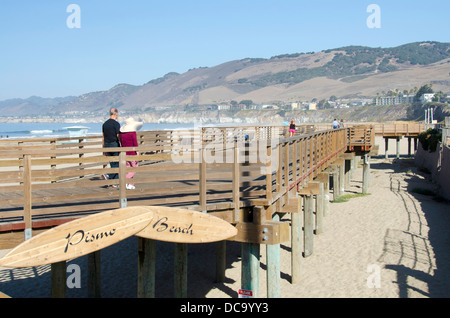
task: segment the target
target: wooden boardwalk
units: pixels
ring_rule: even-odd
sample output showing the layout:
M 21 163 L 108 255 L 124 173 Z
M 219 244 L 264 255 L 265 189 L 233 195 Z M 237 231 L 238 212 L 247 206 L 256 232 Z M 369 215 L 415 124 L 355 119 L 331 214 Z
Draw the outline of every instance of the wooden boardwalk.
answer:
M 243 267 L 252 269 L 252 256 L 262 244 L 275 247 L 289 239 L 293 240 L 302 232 L 304 244 L 301 248 L 293 244 L 292 250 L 293 260 L 303 255 L 307 258 L 312 252 L 312 232 L 320 230 L 321 218 L 326 212 L 330 188 L 335 199 L 342 191 L 357 156 L 373 154 L 376 128 L 372 125 L 352 125 L 348 128 L 321 130 L 320 126 L 304 125 L 294 137 L 286 138 L 285 127 L 260 126 L 256 127 L 203 128 L 189 131 L 158 131 L 138 133 L 139 148 L 116 148 L 121 155 L 107 158 L 103 153 L 112 149 L 101 148 L 101 136 L 93 137 L 29 140 L 1 140 L 0 148 L 0 249 L 11 248 L 45 229 L 91 214 L 129 206 L 162 206 L 183 208 L 212 214 L 235 226 L 239 232 L 232 240 L 243 243 L 243 259 Z M 292 213 L 292 225 L 277 221 L 277 213 Z M 254 273 L 250 273 L 242 279 L 243 289 L 252 289 Z M 137 172 L 132 181 L 136 190 L 127 190 L 126 185 L 130 180 L 125 177 L 128 172 Z M 101 177 L 106 173 L 119 173 L 119 179 L 105 180 Z M 126 168 L 126 160 L 139 160 L 138 168 Z M 364 180 L 369 178 L 369 165 L 365 156 L 364 167 Z M 119 168 L 111 169 L 108 163 L 113 160 L 119 162 Z M 295 284 L 298 268 L 293 264 L 292 279 Z M 126 156 L 126 151 L 138 150 L 139 156 Z M 312 197 L 316 197 L 318 211 L 313 213 Z M 303 210 L 303 231 L 298 219 Z M 368 181 L 363 183 L 363 192 L 367 190 Z M 273 296 L 278 295 L 275 287 Z
M 140 145 L 137 149 L 141 155 L 136 158 L 141 162 L 138 168 L 125 168 L 125 148 L 120 148 L 121 156 L 115 158 L 121 164 L 119 169 L 111 169 L 108 164 L 111 157 L 103 157 L 99 138 L 84 138 L 75 143 L 70 143 L 66 140 L 45 140 L 21 141 L 14 147 L 11 142 L 3 147 L 2 154 L 0 178 L 0 233 L 37 229 L 57 225 L 80 216 L 125 206 L 144 205 L 177 206 L 205 212 L 212 212 L 231 222 L 241 219 L 244 208 L 262 204 L 270 206 L 298 184 L 305 185 L 347 150 L 347 130 L 317 132 L 286 139 L 282 137 L 284 132 L 275 127 L 250 127 L 244 131 L 233 129 L 206 129 L 202 131 L 144 132 L 140 135 Z M 126 190 L 127 179 L 123 177 L 130 171 L 136 171 L 133 181 L 136 185 L 136 190 Z M 120 179 L 104 181 L 100 175 L 119 171 Z M 203 137 L 202 142 L 198 142 L 200 133 Z
M 297 136 L 285 139 L 283 127 L 251 127 L 207 128 L 185 131 L 157 131 L 140 133 L 138 150 L 141 155 L 135 158 L 141 162 L 139 168 L 126 168 L 124 164 L 126 160 L 125 149 L 121 149 L 121 156 L 116 158 L 121 165 L 119 169 L 109 169 L 109 157 L 104 156 L 100 137 L 21 140 L 1 140 L 0 145 L 1 158 L 0 167 L 0 247 L 5 247 L 1 233 L 43 228 L 63 223 L 71 219 L 98 212 L 125 206 L 148 205 L 176 206 L 209 213 L 216 213 L 231 223 L 239 219 L 236 211 L 258 205 L 271 206 L 276 202 L 279 208 L 289 201 L 287 195 L 293 188 L 304 187 L 345 154 L 362 154 L 370 152 L 374 145 L 374 134 L 381 131 L 389 134 L 402 132 L 416 136 L 423 127 L 415 125 L 411 128 L 387 125 L 381 129 L 380 125 L 358 126 L 337 130 L 319 130 L 327 127 L 305 125 L 300 128 Z M 126 190 L 124 174 L 134 170 L 136 190 Z M 105 181 L 100 175 L 119 171 L 121 179 Z

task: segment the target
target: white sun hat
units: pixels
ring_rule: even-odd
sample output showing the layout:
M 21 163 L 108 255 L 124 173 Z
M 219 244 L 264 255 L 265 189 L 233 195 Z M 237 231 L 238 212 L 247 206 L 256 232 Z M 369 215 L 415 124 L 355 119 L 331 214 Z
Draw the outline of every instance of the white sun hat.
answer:
M 120 129 L 120 130 L 122 133 L 131 132 L 137 131 L 141 129 L 143 125 L 143 122 L 136 121 L 133 117 L 131 117 L 127 119 L 125 123 Z

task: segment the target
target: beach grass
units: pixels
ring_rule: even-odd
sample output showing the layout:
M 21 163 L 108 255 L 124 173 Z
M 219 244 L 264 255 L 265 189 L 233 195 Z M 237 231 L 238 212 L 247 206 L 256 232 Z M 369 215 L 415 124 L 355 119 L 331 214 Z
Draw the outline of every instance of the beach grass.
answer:
M 348 202 L 349 200 L 353 198 L 362 197 L 370 195 L 370 193 L 359 193 L 355 194 L 349 194 L 343 195 L 338 198 L 337 199 L 332 201 L 331 203 L 339 203 Z

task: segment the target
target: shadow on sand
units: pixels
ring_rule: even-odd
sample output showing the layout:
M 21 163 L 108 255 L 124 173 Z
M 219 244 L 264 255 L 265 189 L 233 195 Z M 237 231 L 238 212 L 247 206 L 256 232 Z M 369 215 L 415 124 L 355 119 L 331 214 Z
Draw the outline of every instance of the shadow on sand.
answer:
M 390 189 L 402 202 L 407 215 L 408 221 L 404 229 L 398 230 L 389 229 L 385 234 L 384 250 L 379 260 L 386 264 L 385 268 L 396 272 L 400 298 L 411 297 L 411 293 L 415 292 L 422 296 L 431 298 L 450 297 L 450 255 L 449 251 L 450 241 L 450 204 L 432 194 L 437 192 L 436 186 L 432 183 L 430 174 L 415 167 L 413 159 L 401 158 L 390 162 L 383 161 L 371 164 L 371 169 L 378 170 L 391 170 L 390 177 Z M 415 284 L 415 280 L 425 283 L 428 287 L 426 291 L 418 288 L 421 284 Z

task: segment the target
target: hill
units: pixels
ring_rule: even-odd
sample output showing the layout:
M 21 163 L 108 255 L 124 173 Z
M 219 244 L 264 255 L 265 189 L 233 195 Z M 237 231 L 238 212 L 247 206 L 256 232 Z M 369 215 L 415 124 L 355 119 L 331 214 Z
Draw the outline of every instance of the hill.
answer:
M 216 104 L 222 102 L 249 100 L 258 103 L 307 101 L 314 98 L 327 99 L 332 95 L 342 98 L 350 97 L 361 98 L 367 97 L 371 98 L 384 91 L 410 89 L 431 83 L 436 91 L 450 92 L 450 43 L 428 42 L 416 42 L 393 48 L 375 48 L 354 46 L 332 49 L 314 53 L 300 53 L 280 55 L 268 59 L 256 58 L 247 58 L 228 62 L 212 67 L 203 67 L 190 70 L 182 74 L 173 72 L 140 86 L 120 84 L 106 91 L 88 93 L 77 97 L 50 100 L 36 108 L 36 102 L 29 100 L 11 100 L 0 102 L 0 109 L 4 116 L 14 116 L 34 113 L 56 115 L 75 110 L 105 115 L 105 109 L 115 106 L 123 110 L 144 112 L 153 110 L 157 107 Z

